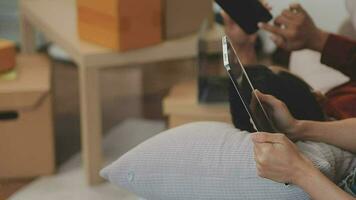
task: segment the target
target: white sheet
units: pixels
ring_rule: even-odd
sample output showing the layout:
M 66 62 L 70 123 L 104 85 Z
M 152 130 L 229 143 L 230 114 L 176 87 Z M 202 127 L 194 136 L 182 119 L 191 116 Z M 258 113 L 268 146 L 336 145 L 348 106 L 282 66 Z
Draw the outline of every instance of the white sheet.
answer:
M 321 54 L 317 52 L 310 50 L 302 50 L 298 51 L 292 53 L 290 61 L 290 71 L 304 79 L 314 90 L 322 92 L 324 94 L 331 90 L 331 89 L 341 85 L 348 82 L 350 78 L 338 71 L 320 63 Z

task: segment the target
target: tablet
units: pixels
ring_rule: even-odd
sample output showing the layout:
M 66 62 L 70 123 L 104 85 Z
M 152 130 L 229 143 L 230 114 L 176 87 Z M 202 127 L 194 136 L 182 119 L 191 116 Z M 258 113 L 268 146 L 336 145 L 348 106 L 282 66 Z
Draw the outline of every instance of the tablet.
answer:
M 250 118 L 250 121 L 257 132 L 265 132 L 274 133 L 278 132 L 274 125 L 272 121 L 267 114 L 267 113 L 258 97 L 255 93 L 255 90 L 245 69 L 237 55 L 236 51 L 232 45 L 228 37 L 224 36 L 222 39 L 223 53 L 223 58 L 224 66 L 229 76 L 236 91 L 242 102 L 244 107 Z M 242 91 L 242 86 L 250 92 L 252 96 L 250 101 L 239 91 Z

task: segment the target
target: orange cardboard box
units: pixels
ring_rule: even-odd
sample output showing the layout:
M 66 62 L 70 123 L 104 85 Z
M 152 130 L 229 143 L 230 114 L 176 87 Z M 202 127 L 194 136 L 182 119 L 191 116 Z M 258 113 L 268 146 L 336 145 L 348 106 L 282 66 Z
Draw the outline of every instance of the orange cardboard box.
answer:
M 0 73 L 6 71 L 13 69 L 15 66 L 16 47 L 14 43 L 10 41 L 6 40 L 0 39 Z
M 53 132 L 51 90 L 50 81 L 50 63 L 46 56 L 40 55 L 21 55 L 17 57 L 17 63 L 18 79 L 11 81 L 1 81 L 0 86 L 0 179 L 18 178 L 33 177 L 43 175 L 47 175 L 53 173 L 55 168 L 54 149 L 54 139 Z
M 161 28 L 161 0 L 77 0 L 78 30 L 80 38 L 87 41 L 91 42 L 116 50 L 122 51 L 146 47 L 161 42 L 162 29 Z
M 207 19 L 212 22 L 213 18 L 213 1 L 209 0 L 164 0 L 163 6 L 164 20 L 163 31 L 164 39 L 173 39 L 178 37 L 182 37 L 193 33 L 199 30 L 204 20 Z

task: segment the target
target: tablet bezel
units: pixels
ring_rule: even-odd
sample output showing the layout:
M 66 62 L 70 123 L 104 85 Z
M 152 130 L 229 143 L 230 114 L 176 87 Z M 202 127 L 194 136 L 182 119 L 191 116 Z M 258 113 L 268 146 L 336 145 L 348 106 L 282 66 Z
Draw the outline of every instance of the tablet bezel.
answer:
M 242 102 L 244 107 L 250 118 L 250 121 L 256 131 L 260 132 L 262 131 L 267 132 L 274 133 L 278 132 L 274 125 L 272 121 L 269 117 L 267 113 L 260 100 L 256 94 L 255 88 L 253 86 L 247 73 L 238 56 L 234 47 L 227 36 L 222 37 L 223 55 L 223 60 L 224 66 L 231 80 L 238 95 Z M 262 119 L 256 115 L 251 111 L 249 103 L 245 101 L 240 92 L 237 80 L 238 80 L 238 77 L 235 77 L 234 73 L 233 73 L 231 68 L 234 67 L 230 64 L 229 55 L 229 51 L 228 47 L 230 46 L 237 61 L 237 63 L 241 69 L 242 73 L 245 77 L 252 92 L 252 94 L 257 101 L 256 106 L 262 111 L 262 115 L 264 119 Z M 261 123 L 262 124 L 266 125 L 267 123 L 269 127 L 262 127 Z M 251 99 L 253 98 L 252 96 Z M 265 121 L 260 121 L 263 120 Z

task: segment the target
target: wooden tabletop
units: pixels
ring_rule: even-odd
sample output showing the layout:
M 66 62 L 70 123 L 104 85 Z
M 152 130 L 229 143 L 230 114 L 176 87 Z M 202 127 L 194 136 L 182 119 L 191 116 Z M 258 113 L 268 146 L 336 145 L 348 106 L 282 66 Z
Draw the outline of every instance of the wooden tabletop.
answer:
M 75 62 L 81 66 L 90 67 L 102 67 L 119 66 L 131 64 L 138 64 L 165 60 L 190 58 L 197 55 L 197 34 L 186 37 L 164 42 L 160 44 L 147 48 L 120 53 L 80 40 L 77 33 L 77 21 L 75 0 L 21 0 L 20 7 L 22 13 L 39 31 L 43 32 L 47 39 L 55 43 L 68 52 Z

